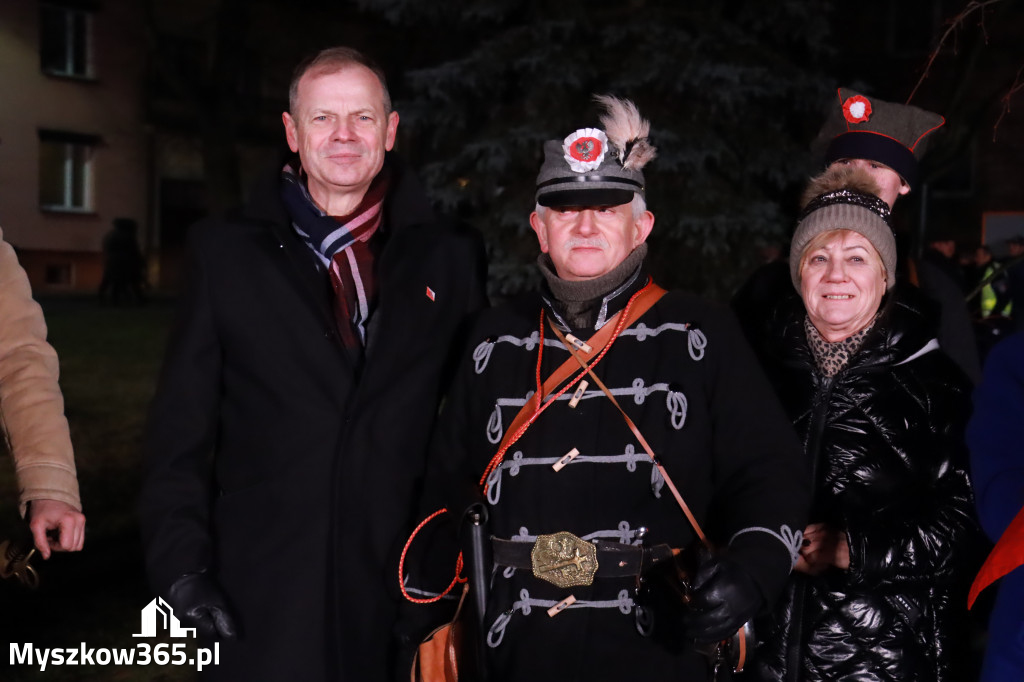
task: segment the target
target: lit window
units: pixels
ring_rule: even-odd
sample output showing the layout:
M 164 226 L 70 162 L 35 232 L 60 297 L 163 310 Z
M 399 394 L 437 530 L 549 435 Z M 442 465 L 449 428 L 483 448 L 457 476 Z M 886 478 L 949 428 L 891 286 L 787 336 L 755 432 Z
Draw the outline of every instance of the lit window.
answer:
M 67 76 L 84 77 L 92 77 L 90 53 L 91 39 L 91 12 L 80 8 L 46 4 L 41 6 L 40 29 L 40 47 L 41 67 L 44 72 Z
M 99 138 L 95 136 L 55 131 L 40 131 L 39 184 L 39 203 L 42 208 L 56 210 L 87 211 L 92 209 L 92 158 Z

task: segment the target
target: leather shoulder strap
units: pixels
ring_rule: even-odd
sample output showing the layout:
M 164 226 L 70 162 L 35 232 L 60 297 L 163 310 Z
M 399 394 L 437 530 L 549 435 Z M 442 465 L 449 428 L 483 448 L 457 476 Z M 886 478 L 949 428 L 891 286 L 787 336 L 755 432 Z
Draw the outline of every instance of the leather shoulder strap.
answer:
M 551 374 L 542 384 L 542 390 L 523 406 L 505 432 L 505 436 L 499 446 L 499 451 L 510 446 L 509 441 L 523 423 L 539 410 L 544 398 L 549 395 L 578 369 L 576 361 L 571 356 Z M 622 329 L 630 327 L 659 300 L 667 291 L 651 281 L 644 289 L 640 291 L 629 308 L 628 314 Z M 604 326 L 588 339 L 586 343 L 593 349 L 592 355 L 598 355 L 609 342 L 623 310 L 618 312 Z
M 668 486 L 678 504 L 700 540 L 706 547 L 711 548 L 710 544 L 695 517 L 685 502 L 671 478 L 647 441 L 633 421 L 624 410 L 611 392 L 573 348 L 561 332 L 551 323 L 551 328 L 569 351 L 572 357 L 595 382 L 619 411 L 630 429 L 639 442 L 650 457 Z

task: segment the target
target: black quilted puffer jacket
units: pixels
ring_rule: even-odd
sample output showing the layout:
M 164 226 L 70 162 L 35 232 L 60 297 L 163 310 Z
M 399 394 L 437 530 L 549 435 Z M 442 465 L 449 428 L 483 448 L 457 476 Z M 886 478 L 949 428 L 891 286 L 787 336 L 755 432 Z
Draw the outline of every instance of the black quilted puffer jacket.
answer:
M 969 414 L 969 385 L 965 376 L 937 347 L 924 303 L 915 288 L 887 294 L 879 318 L 848 366 L 831 379 L 820 375 L 804 335 L 804 309 L 798 297 L 775 313 L 771 335 L 762 340 L 762 360 L 805 446 L 807 471 L 815 483 L 815 500 L 810 522 L 824 522 L 846 531 L 851 549 L 849 570 L 832 569 L 816 578 L 794 572 L 772 616 L 760 624 L 754 668 L 745 678 L 763 681 L 807 682 L 831 680 L 926 682 L 951 680 L 949 649 L 953 608 L 963 612 L 960 598 L 952 604 L 949 596 L 974 548 L 973 537 L 977 532 L 962 429 Z

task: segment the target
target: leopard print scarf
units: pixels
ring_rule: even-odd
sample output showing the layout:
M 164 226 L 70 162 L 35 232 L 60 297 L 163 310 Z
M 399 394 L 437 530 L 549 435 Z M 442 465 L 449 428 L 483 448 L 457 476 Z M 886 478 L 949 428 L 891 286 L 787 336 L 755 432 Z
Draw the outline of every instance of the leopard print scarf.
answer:
M 827 377 L 834 376 L 849 364 L 850 359 L 860 348 L 867 334 L 874 325 L 874 321 L 863 329 L 842 341 L 834 342 L 829 342 L 825 340 L 811 322 L 809 317 L 805 317 L 804 327 L 807 340 L 819 370 Z

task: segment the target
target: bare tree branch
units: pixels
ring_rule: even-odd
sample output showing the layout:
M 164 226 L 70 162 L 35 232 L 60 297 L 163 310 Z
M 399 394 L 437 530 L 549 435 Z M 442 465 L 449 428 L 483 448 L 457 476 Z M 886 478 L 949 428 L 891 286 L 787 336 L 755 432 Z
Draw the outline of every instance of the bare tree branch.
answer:
M 1013 96 L 1024 89 L 1024 80 L 1021 79 L 1024 74 L 1024 65 L 1017 72 L 1014 80 L 1006 94 L 1002 98 L 1003 107 L 998 118 L 993 127 L 993 141 L 996 141 L 998 127 L 1005 116 L 1011 109 L 1010 101 Z
M 956 36 L 958 29 L 962 27 L 968 18 L 977 11 L 981 10 L 981 18 L 979 24 L 986 43 L 989 41 L 984 21 L 985 17 L 984 10 L 989 6 L 1001 3 L 1006 0 L 971 0 L 958 14 L 946 22 L 947 27 L 934 49 L 931 53 L 920 78 L 907 99 L 905 104 L 909 104 L 920 87 L 930 74 L 932 65 L 949 39 Z M 958 51 L 954 46 L 954 54 Z

